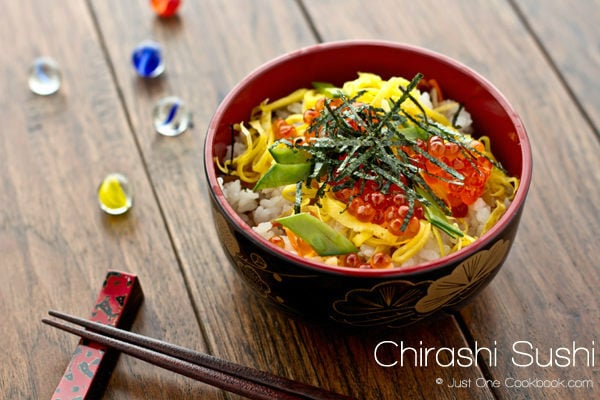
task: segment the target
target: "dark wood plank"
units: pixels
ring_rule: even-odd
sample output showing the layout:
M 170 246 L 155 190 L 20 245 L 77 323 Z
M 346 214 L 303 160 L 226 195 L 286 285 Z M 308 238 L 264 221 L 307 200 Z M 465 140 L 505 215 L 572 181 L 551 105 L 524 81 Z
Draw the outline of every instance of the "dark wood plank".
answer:
M 138 273 L 146 296 L 133 330 L 201 350 L 205 347 L 159 208 L 117 94 L 116 88 L 105 59 L 85 1 L 72 1 L 68 5 L 30 0 L 5 4 L 0 25 L 0 92 L 0 118 L 3 122 L 0 138 L 0 301 L 0 360 L 0 397 L 6 399 L 50 398 L 67 365 L 78 339 L 42 325 L 39 321 L 51 307 L 86 317 L 89 315 L 108 268 Z M 220 391 L 123 356 L 119 362 L 104 399 L 185 398 L 193 389 L 201 398 L 221 398 Z M 135 191 L 135 205 L 128 215 L 114 218 L 104 215 L 97 205 L 96 190 L 103 175 L 118 170 L 129 176 Z M 50 54 L 62 67 L 64 83 L 58 94 L 40 98 L 30 92 L 27 83 L 27 71 L 34 57 Z
M 458 347 L 465 343 L 453 319 L 394 333 L 366 338 L 318 328 L 275 314 L 247 293 L 229 267 L 212 236 L 201 168 L 201 138 L 212 110 L 235 81 L 263 61 L 279 53 L 314 41 L 294 3 L 267 2 L 237 7 L 229 3 L 185 3 L 180 19 L 163 22 L 153 18 L 145 2 L 132 4 L 93 2 L 117 77 L 117 84 L 124 95 L 127 115 L 121 113 L 118 98 L 84 5 L 46 11 L 32 2 L 11 2 L 0 30 L 4 54 L 0 113 L 7 132 L 0 141 L 1 178 L 0 245 L 2 274 L 12 285 L 0 292 L 2 323 L 0 333 L 5 340 L 1 386 L 3 397 L 47 397 L 61 371 L 76 340 L 40 328 L 30 314 L 42 314 L 51 306 L 85 315 L 107 264 L 139 272 L 149 299 L 134 329 L 196 348 L 204 348 L 175 265 L 181 260 L 197 307 L 204 316 L 209 350 L 218 355 L 366 398 L 482 398 L 491 392 L 471 390 L 450 391 L 434 384 L 437 376 L 446 381 L 482 376 L 474 369 L 412 368 L 383 369 L 374 363 L 371 351 L 380 340 L 405 340 L 413 345 Z M 309 11 L 324 39 L 371 37 L 408 41 L 442 51 L 470 64 L 496 83 L 518 107 L 532 135 L 536 165 L 534 184 L 519 237 L 505 269 L 491 287 L 462 314 L 470 335 L 476 340 L 499 343 L 499 363 L 489 367 L 491 375 L 504 383 L 506 378 L 593 379 L 592 367 L 517 368 L 510 360 L 510 347 L 516 340 L 529 340 L 546 352 L 549 346 L 589 345 L 597 328 L 598 305 L 593 295 L 598 282 L 595 258 L 599 247 L 593 236 L 598 226 L 598 144 L 576 105 L 566 101 L 568 94 L 512 10 L 504 2 L 459 2 L 443 9 L 436 3 L 368 3 L 347 1 L 342 15 L 336 2 L 309 3 Z M 166 398 L 219 396 L 216 391 L 126 359 L 119 364 L 120 374 L 112 380 L 106 398 Z M 157 97 L 173 91 L 188 99 L 202 122 L 189 134 L 171 141 L 156 137 L 150 125 L 149 111 Z M 135 183 L 138 202 L 132 214 L 120 219 L 106 219 L 95 206 L 94 187 L 104 173 L 115 168 L 126 170 Z M 171 42 L 167 78 L 147 85 L 134 77 L 128 61 L 132 45 L 152 34 Z M 25 89 L 25 66 L 41 51 L 57 56 L 70 76 L 60 94 L 49 99 L 36 98 Z M 503 386 L 494 392 L 501 398 L 592 398 L 592 391 L 581 389 L 516 389 Z M 143 166 L 145 162 L 178 252 L 175 257 Z M 140 159 L 125 119 L 129 116 L 144 157 Z M 398 24 L 400 15 L 414 15 L 415 23 Z M 34 360 L 44 357 L 64 361 L 51 366 Z M 175 307 L 163 293 L 180 293 Z M 246 37 L 257 37 L 257 46 L 246 46 Z M 157 277 L 146 285 L 143 276 Z M 565 136 L 564 125 L 574 128 Z M 188 82 L 198 82 L 199 90 Z
M 593 397 L 591 389 L 549 389 L 509 387 L 511 379 L 580 380 L 589 385 L 597 377 L 594 366 L 579 358 L 567 367 L 518 367 L 511 359 L 514 354 L 518 365 L 529 361 L 526 357 L 512 352 L 514 342 L 527 341 L 540 350 L 540 364 L 548 361 L 549 348 L 566 347 L 572 350 L 573 342 L 579 347 L 593 347 L 600 308 L 596 294 L 600 280 L 597 257 L 600 252 L 597 231 L 600 226 L 600 177 L 599 144 L 594 134 L 535 41 L 528 33 L 510 4 L 502 1 L 458 1 L 443 7 L 436 1 L 407 2 L 387 1 L 372 2 L 368 8 L 360 1 L 344 2 L 344 17 L 332 23 L 331 17 L 339 7 L 335 2 L 307 1 L 308 9 L 317 29 L 325 40 L 365 37 L 403 41 L 427 47 L 447 54 L 478 70 L 502 90 L 522 116 L 533 142 L 534 180 L 517 239 L 504 269 L 490 287 L 462 313 L 469 331 L 475 340 L 496 341 L 499 352 L 497 365 L 489 366 L 490 374 L 503 384 L 493 392 L 501 398 L 549 398 L 556 399 Z M 557 19 L 544 22 L 556 32 L 547 45 L 565 51 L 573 43 L 568 34 L 561 36 L 563 25 Z M 590 28 L 587 43 L 597 43 L 597 32 Z M 570 63 L 579 63 L 578 50 L 571 50 Z M 546 6 L 530 3 L 539 11 Z M 565 12 L 560 13 L 560 19 L 567 17 Z M 534 350 L 520 348 L 532 354 Z
M 600 83 L 597 78 L 597 72 L 600 67 L 600 48 L 598 44 L 598 21 L 600 21 L 600 3 L 596 1 L 584 1 L 564 2 L 555 0 L 546 2 L 541 7 L 539 2 L 528 0 L 521 0 L 514 3 L 554 64 L 570 90 L 595 127 L 596 133 L 600 135 Z
M 491 398 L 491 392 L 487 389 L 458 393 L 434 382 L 439 377 L 448 382 L 468 376 L 482 376 L 476 367 L 457 370 L 446 368 L 381 368 L 375 362 L 372 351 L 380 340 L 400 340 L 410 334 L 410 342 L 414 347 L 421 339 L 431 346 L 467 346 L 456 323 L 452 318 L 428 327 L 422 326 L 381 336 L 355 336 L 314 326 L 291 319 L 270 309 L 247 291 L 223 254 L 212 226 L 201 159 L 204 133 L 210 119 L 219 102 L 240 78 L 272 57 L 316 42 L 296 2 L 271 0 L 248 2 L 185 1 L 176 20 L 162 21 L 154 18 L 145 1 L 125 2 L 114 0 L 92 2 L 133 126 L 187 278 L 197 308 L 202 316 L 211 351 L 218 356 L 365 399 L 431 398 Z M 176 94 L 189 104 L 195 113 L 195 128 L 180 137 L 168 139 L 154 135 L 149 116 L 155 101 L 166 94 Z M 134 76 L 128 57 L 137 42 L 151 36 L 164 45 L 167 70 L 164 77 L 155 82 L 142 82 Z

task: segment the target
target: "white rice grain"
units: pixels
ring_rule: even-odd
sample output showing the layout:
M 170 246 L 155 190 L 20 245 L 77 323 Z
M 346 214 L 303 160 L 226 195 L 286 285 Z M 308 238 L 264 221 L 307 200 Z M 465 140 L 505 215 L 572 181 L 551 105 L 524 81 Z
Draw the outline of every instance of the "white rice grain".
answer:
M 243 214 L 257 208 L 259 195 L 256 193 L 246 188 L 242 188 L 239 180 L 235 180 L 230 182 L 229 182 L 222 185 L 222 189 L 226 198 L 238 214 Z
M 256 226 L 252 227 L 253 230 L 259 234 L 259 235 L 268 240 L 275 236 L 274 228 L 271 222 L 261 222 L 263 223 L 258 223 Z
M 287 213 L 293 205 L 281 196 L 281 191 L 278 189 L 267 189 L 262 192 L 258 205 L 251 215 L 257 224 L 264 222 L 270 221 Z

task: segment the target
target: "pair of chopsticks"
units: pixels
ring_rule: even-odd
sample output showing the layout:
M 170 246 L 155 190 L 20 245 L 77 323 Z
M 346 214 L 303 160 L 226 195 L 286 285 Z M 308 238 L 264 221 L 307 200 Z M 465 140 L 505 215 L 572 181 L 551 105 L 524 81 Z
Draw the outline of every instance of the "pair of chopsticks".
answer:
M 333 400 L 354 400 L 353 398 L 255 369 L 240 365 L 169 343 L 103 324 L 72 316 L 61 312 L 51 310 L 48 315 L 84 328 L 79 328 L 54 319 L 43 318 L 42 322 L 100 344 L 107 346 L 144 361 L 171 371 L 251 399 L 262 399 L 269 400 L 273 399 L 290 400 L 294 399 Z

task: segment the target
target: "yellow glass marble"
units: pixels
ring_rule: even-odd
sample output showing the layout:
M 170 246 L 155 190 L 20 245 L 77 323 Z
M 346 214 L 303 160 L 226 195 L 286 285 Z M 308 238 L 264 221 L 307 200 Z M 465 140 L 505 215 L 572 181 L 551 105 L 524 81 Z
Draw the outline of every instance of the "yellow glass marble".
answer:
M 127 177 L 119 173 L 111 173 L 105 177 L 99 186 L 98 191 L 98 200 L 101 209 L 108 214 L 113 215 L 120 215 L 125 213 L 132 207 L 132 190 Z

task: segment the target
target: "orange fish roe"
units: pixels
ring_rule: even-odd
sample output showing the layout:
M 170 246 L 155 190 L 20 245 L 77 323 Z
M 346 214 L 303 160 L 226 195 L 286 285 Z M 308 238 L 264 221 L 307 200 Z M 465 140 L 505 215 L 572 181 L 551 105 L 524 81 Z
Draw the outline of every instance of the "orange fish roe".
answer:
M 468 207 L 483 195 L 485 185 L 491 174 L 492 164 L 490 160 L 484 156 L 485 149 L 483 144 L 475 139 L 469 145 L 470 150 L 464 149 L 452 142 L 446 142 L 438 136 L 432 136 L 423 146 L 423 150 L 442 163 L 460 173 L 465 178 L 462 182 L 455 179 L 441 167 L 428 160 L 424 160 L 424 169 L 423 178 L 438 197 L 446 202 L 450 208 L 454 217 L 463 217 L 467 215 Z
M 361 264 L 361 260 L 358 254 L 354 253 L 344 255 L 340 257 L 341 264 L 347 267 L 356 268 L 358 268 Z
M 424 219 L 424 210 L 421 204 L 415 204 L 412 212 L 407 221 L 405 221 L 410 212 L 409 204 L 401 189 L 395 185 L 391 185 L 390 190 L 385 194 L 377 189 L 371 182 L 368 182 L 360 194 L 360 184 L 358 184 L 352 189 L 344 189 L 334 192 L 337 199 L 345 202 L 349 201 L 348 212 L 362 222 L 374 223 L 382 226 L 388 229 L 392 234 L 406 238 L 414 237 L 418 233 L 420 225 L 419 220 Z
M 281 248 L 285 248 L 285 243 L 282 237 L 278 235 L 275 235 L 269 239 L 270 242 Z
M 272 127 L 273 132 L 276 139 L 289 139 L 297 136 L 297 133 L 295 127 L 289 124 L 283 119 L 279 118 L 273 122 Z
M 378 252 L 373 255 L 369 260 L 369 264 L 370 264 L 372 268 L 386 268 L 391 267 L 392 263 L 392 260 L 390 255 L 382 252 Z

